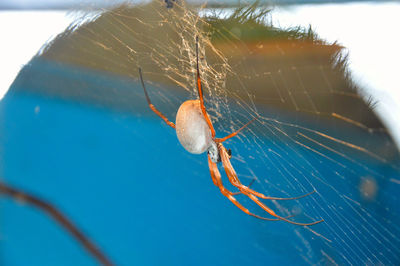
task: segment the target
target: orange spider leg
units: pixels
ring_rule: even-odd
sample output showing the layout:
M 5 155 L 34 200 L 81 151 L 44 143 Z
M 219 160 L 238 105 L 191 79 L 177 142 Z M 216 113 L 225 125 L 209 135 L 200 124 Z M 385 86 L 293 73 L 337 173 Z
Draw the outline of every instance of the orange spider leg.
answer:
M 233 167 L 230 162 L 228 153 L 226 151 L 222 144 L 218 144 L 220 156 L 221 156 L 221 160 L 223 164 L 223 166 L 227 174 L 228 178 L 233 185 L 238 188 L 241 192 L 245 193 L 249 193 L 255 196 L 263 199 L 272 200 L 293 200 L 302 198 L 307 196 L 316 192 L 315 190 L 306 194 L 295 197 L 286 198 L 274 197 L 265 196 L 264 194 L 255 191 L 246 186 L 242 185 Z
M 254 182 L 256 179 L 257 178 L 253 178 L 249 184 L 248 187 L 252 187 L 251 186 Z M 232 195 L 236 195 L 243 194 L 243 193 L 239 191 L 240 192 L 233 192 Z
M 222 180 L 220 180 L 220 174 L 218 170 L 216 165 L 214 166 L 215 163 L 212 162 L 209 155 L 207 155 L 208 159 L 208 163 L 211 176 L 213 182 L 215 186 L 219 187 L 220 188 L 219 184 L 222 183 Z M 219 180 L 218 180 L 216 176 L 219 176 Z
M 272 210 L 262 203 L 258 198 L 253 195 L 248 193 L 243 193 L 245 194 L 251 199 L 264 210 L 270 214 L 271 215 L 278 218 L 279 219 L 292 224 L 304 226 L 309 226 L 317 224 L 322 222 L 325 220 L 321 219 L 321 220 L 309 223 L 300 223 L 292 221 L 278 215 Z
M 209 163 L 209 167 L 211 175 L 212 180 L 215 186 L 220 187 L 219 184 L 222 184 L 222 180 L 220 176 L 219 170 L 216 168 L 212 168 L 212 166 L 210 164 L 210 159 L 208 155 Z M 237 192 L 233 192 L 229 191 L 229 193 L 233 196 L 238 195 L 243 193 L 239 191 Z M 254 183 L 255 179 L 254 177 L 250 183 L 249 183 L 248 187 L 249 187 Z M 212 171 L 211 169 L 216 169 L 216 171 Z M 219 178 L 214 177 L 216 176 L 219 176 Z M 214 164 L 216 163 L 212 163 L 212 161 L 211 160 L 211 163 Z M 215 174 L 215 172 L 217 173 L 219 174 Z
M 216 138 L 215 142 L 221 143 L 235 136 L 239 133 L 244 129 L 250 125 L 250 124 L 256 120 L 256 117 L 254 118 L 248 122 L 246 124 L 236 131 L 223 138 Z
M 275 219 L 271 218 L 267 218 L 256 215 L 250 212 L 249 210 L 239 203 L 233 195 L 234 193 L 230 191 L 223 186 L 221 176 L 217 166 L 216 163 L 212 162 L 209 156 L 208 157 L 208 162 L 211 176 L 214 183 L 220 190 L 222 194 L 226 197 L 236 206 L 241 210 L 247 214 L 254 217 L 264 220 L 272 221 L 276 221 L 280 220 L 279 218 Z
M 218 143 L 218 148 L 223 166 L 230 182 L 242 192 L 245 193 L 250 193 L 256 196 L 264 199 L 269 198 L 262 194 L 251 189 L 246 186 L 242 185 L 240 181 L 237 176 L 237 175 L 230 162 L 228 153 L 227 153 L 225 149 L 221 143 Z
M 197 85 L 200 102 L 201 109 L 207 123 L 211 131 L 212 136 L 213 140 L 215 136 L 215 131 L 211 121 L 207 113 L 204 103 L 202 88 L 201 80 L 200 78 L 199 65 L 198 46 L 198 36 L 196 36 L 196 61 L 197 81 Z
M 175 124 L 167 119 L 166 116 L 163 115 L 151 102 L 149 97 L 143 80 L 141 68 L 139 68 L 139 74 L 141 81 L 142 86 L 144 90 L 145 95 L 149 106 L 152 110 L 155 113 L 165 121 L 165 123 L 175 129 Z
M 265 211 L 271 215 L 281 220 L 297 225 L 308 226 L 323 222 L 323 220 L 318 221 L 310 223 L 299 223 L 291 221 L 284 217 L 278 215 L 272 210 L 262 203 L 257 197 L 268 199 L 280 199 L 282 198 L 267 197 L 260 193 L 256 192 L 241 184 L 229 160 L 229 156 L 222 145 L 223 144 L 219 144 L 219 149 L 222 162 L 227 175 L 229 180 L 234 186 L 239 188 L 240 191 L 251 199 Z M 305 195 L 301 196 L 302 197 Z

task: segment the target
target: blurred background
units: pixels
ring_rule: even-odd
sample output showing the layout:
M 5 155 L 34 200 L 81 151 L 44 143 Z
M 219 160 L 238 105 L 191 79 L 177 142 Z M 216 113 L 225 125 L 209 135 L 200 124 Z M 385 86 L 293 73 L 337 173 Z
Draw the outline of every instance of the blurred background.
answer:
M 206 3 L 195 1 L 6 1 L 0 3 L 1 36 L 0 63 L 1 180 L 39 196 L 58 206 L 102 248 L 117 265 L 149 265 L 260 264 L 398 264 L 400 260 L 398 191 L 400 184 L 400 165 L 398 148 L 400 141 L 400 97 L 396 77 L 400 40 L 397 32 L 400 3 L 396 1 L 286 1 L 265 2 L 210 1 Z M 248 130 L 225 145 L 233 150 L 232 164 L 244 184 L 254 181 L 254 189 L 270 196 L 288 197 L 304 194 L 315 189 L 318 193 L 292 203 L 271 201 L 266 204 L 284 216 L 295 214 L 294 221 L 307 222 L 323 218 L 326 222 L 312 227 L 301 227 L 279 222 L 260 221 L 244 214 L 223 197 L 210 179 L 205 155 L 199 156 L 188 154 L 177 142 L 174 131 L 168 127 L 147 107 L 136 69 L 141 66 L 153 103 L 173 121 L 180 103 L 197 97 L 194 80 L 194 38 L 200 36 L 200 67 L 205 87 L 206 104 L 219 136 L 229 134 L 257 114 L 260 118 Z M 0 197 L 0 264 L 5 265 L 96 265 L 95 261 L 61 228 L 37 209 Z M 240 194 L 238 200 L 256 214 L 266 215 Z
M 348 64 L 353 78 L 365 88 L 367 94 L 373 96 L 378 103 L 374 110 L 389 129 L 398 146 L 400 145 L 400 126 L 398 122 L 400 115 L 400 93 L 395 81 L 396 73 L 396 65 L 400 60 L 400 54 L 395 50 L 400 44 L 400 37 L 395 33 L 399 22 L 396 18 L 400 7 L 399 1 L 286 1 L 261 2 L 274 6 L 271 15 L 274 25 L 284 28 L 301 26 L 306 27 L 311 25 L 323 40 L 337 43 L 344 46 L 349 57 Z M 2 23 L 9 26 L 1 28 L 2 36 L 6 36 L 2 43 L 0 68 L 2 75 L 0 82 L 1 95 L 5 94 L 21 67 L 28 62 L 37 51 L 75 20 L 77 10 L 98 9 L 120 4 L 126 1 L 12 1 L 5 0 L 0 3 L 1 14 L 0 18 Z M 220 5 L 231 6 L 241 2 L 232 1 L 207 1 L 209 6 Z M 203 4 L 197 1 L 188 1 L 190 3 Z M 130 1 L 130 3 L 140 3 L 143 1 Z M 376 34 L 373 39 L 370 34 Z

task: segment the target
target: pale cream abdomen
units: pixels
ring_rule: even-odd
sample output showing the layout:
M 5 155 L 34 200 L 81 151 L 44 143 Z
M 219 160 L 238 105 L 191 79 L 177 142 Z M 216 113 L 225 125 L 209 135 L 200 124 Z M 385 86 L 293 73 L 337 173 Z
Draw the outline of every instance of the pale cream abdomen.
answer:
M 205 152 L 211 146 L 213 142 L 210 129 L 202 113 L 199 100 L 188 100 L 183 103 L 180 107 L 177 113 L 176 120 L 176 131 L 178 139 L 182 146 L 189 152 L 195 154 L 199 154 Z

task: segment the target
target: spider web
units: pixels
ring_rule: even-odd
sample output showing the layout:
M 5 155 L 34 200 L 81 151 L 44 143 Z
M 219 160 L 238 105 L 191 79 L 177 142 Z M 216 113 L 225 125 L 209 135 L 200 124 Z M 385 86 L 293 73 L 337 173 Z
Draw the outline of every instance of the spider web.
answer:
M 236 26 L 221 24 L 215 19 L 206 19 L 206 11 L 201 18 L 195 9 L 188 8 L 181 2 L 174 2 L 173 8 L 167 9 L 163 1 L 154 1 L 145 5 L 137 6 L 125 5 L 87 14 L 40 51 L 40 58 L 112 73 L 138 82 L 138 67 L 143 68 L 144 78 L 154 105 L 173 121 L 179 106 L 184 100 L 197 98 L 195 79 L 195 37 L 199 36 L 200 68 L 206 104 L 218 136 L 223 137 L 239 128 L 253 117 L 257 117 L 256 122 L 234 139 L 227 141 L 225 147 L 232 149 L 233 156 L 231 161 L 243 184 L 248 184 L 254 180 L 252 188 L 268 196 L 291 197 L 317 191 L 306 198 L 290 201 L 270 201 L 265 203 L 283 216 L 295 215 L 291 219 L 298 222 L 308 222 L 324 219 L 324 223 L 311 227 L 299 227 L 280 222 L 267 222 L 256 234 L 264 235 L 285 231 L 285 239 L 274 240 L 284 246 L 290 245 L 307 264 L 398 264 L 400 260 L 398 189 L 400 182 L 399 154 L 390 137 L 372 111 L 372 104 L 367 104 L 359 93 L 362 89 L 353 83 L 346 69 L 346 59 L 339 46 L 325 43 L 310 33 L 307 39 L 295 37 L 295 31 L 290 37 L 261 40 L 244 36 L 248 33 L 239 26 L 245 22 L 238 20 Z M 110 88 L 106 91 L 82 88 L 51 92 L 64 98 L 78 100 L 154 118 L 154 113 L 138 105 L 132 106 L 132 99 L 143 96 L 139 85 L 134 92 L 118 91 L 118 88 Z M 266 216 L 264 212 L 244 196 L 238 195 L 238 200 L 256 214 Z M 204 31 L 209 27 L 214 27 L 215 32 Z M 202 177 L 209 178 L 209 172 L 203 172 Z

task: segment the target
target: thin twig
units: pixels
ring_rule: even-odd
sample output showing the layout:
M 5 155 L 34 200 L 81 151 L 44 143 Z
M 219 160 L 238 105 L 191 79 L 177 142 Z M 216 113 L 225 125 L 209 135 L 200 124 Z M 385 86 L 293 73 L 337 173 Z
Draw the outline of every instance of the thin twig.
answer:
M 106 256 L 89 238 L 84 235 L 82 231 L 77 228 L 71 221 L 54 206 L 38 198 L 27 193 L 0 182 L 0 195 L 2 194 L 8 196 L 17 201 L 21 201 L 26 202 L 40 209 L 50 216 L 60 224 L 64 228 L 79 242 L 85 247 L 85 249 L 95 257 L 97 261 L 103 265 L 111 266 L 113 264 Z

